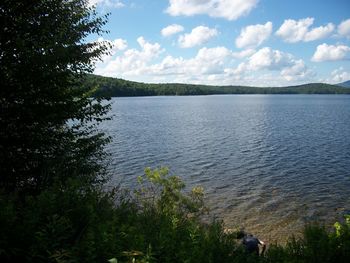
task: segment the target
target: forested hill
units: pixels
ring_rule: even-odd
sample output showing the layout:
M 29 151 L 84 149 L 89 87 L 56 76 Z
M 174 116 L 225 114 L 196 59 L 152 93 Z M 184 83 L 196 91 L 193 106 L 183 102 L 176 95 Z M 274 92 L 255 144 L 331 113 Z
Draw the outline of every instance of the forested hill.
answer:
M 96 75 L 88 75 L 84 81 L 85 86 L 96 89 L 94 96 L 99 97 L 113 97 L 136 96 L 148 96 L 171 95 L 202 95 L 225 94 L 350 94 L 350 89 L 328 84 L 320 83 L 313 83 L 296 86 L 280 87 L 268 87 L 264 88 L 244 86 L 215 86 L 203 85 L 181 84 L 174 83 L 160 84 L 150 84 L 125 80 L 116 78 L 104 77 Z
M 339 86 L 347 88 L 350 88 L 350 80 L 348 81 L 347 81 L 337 84 Z

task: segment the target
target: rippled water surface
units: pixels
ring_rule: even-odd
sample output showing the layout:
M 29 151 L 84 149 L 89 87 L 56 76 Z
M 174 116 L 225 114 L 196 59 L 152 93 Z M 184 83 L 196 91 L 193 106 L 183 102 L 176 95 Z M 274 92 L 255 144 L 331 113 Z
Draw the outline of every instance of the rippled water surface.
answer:
M 113 183 L 132 187 L 136 186 L 136 177 L 142 174 L 144 167 L 169 166 L 171 172 L 181 176 L 189 186 L 202 185 L 206 191 L 207 201 L 213 212 L 223 219 L 228 227 L 233 227 L 239 225 L 267 240 L 282 240 L 291 233 L 300 231 L 305 222 L 316 220 L 330 222 L 338 218 L 340 214 L 350 209 L 350 96 L 342 95 L 226 95 L 220 96 L 156 97 L 117 98 L 112 100 L 114 119 L 103 124 L 102 128 L 114 139 L 107 150 L 112 153 L 109 169 L 113 174 Z

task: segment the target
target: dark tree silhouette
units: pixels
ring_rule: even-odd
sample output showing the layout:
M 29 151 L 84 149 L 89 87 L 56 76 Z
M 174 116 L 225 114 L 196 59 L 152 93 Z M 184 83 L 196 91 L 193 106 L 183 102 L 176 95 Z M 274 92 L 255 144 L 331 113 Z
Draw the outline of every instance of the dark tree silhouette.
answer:
M 51 0 L 21 1 L 3 0 L 0 4 L 0 77 L 1 81 L 0 102 L 0 186 L 4 191 L 37 192 L 56 181 L 64 183 L 67 178 L 78 176 L 85 181 L 91 183 L 101 179 L 100 173 L 101 169 L 100 160 L 103 155 L 103 146 L 107 139 L 95 130 L 95 124 L 105 118 L 109 105 L 101 105 L 101 99 L 91 99 L 91 90 L 83 87 L 81 80 L 84 75 L 92 72 L 94 62 L 108 51 L 109 45 L 105 42 L 88 43 L 85 39 L 90 34 L 100 35 L 105 32 L 102 28 L 107 20 L 107 16 L 99 17 L 93 7 L 89 7 L 86 0 Z

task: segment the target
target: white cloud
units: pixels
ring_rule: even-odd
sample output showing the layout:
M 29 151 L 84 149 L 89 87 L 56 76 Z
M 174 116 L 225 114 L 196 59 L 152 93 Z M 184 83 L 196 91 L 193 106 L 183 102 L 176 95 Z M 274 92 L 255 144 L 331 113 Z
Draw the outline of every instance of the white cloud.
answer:
M 238 38 L 236 40 L 236 46 L 239 48 L 252 47 L 256 47 L 260 45 L 267 39 L 268 39 L 271 34 L 272 30 L 272 22 L 268 22 L 265 24 L 250 25 L 242 29 L 240 34 Z
M 200 84 L 225 85 L 231 85 L 241 80 L 239 76 L 233 76 L 230 71 L 230 70 L 236 58 L 242 58 L 247 56 L 253 52 L 253 50 L 245 50 L 241 52 L 234 52 L 222 46 L 211 48 L 202 47 L 197 53 L 195 57 L 189 59 L 185 59 L 181 57 L 176 58 L 171 56 L 164 58 L 161 63 L 150 66 L 151 74 L 156 80 L 163 82 L 169 82 L 169 77 L 173 83 L 174 82 Z
M 315 19 L 309 17 L 307 18 L 298 20 L 298 21 L 290 19 L 284 21 L 280 28 L 277 30 L 276 35 L 280 37 L 285 41 L 291 43 L 302 41 L 307 42 L 316 40 L 324 38 L 328 36 L 333 32 L 335 27 L 332 23 L 328 23 L 326 26 L 322 26 L 310 29 Z
M 218 35 L 218 31 L 216 29 L 212 29 L 204 26 L 199 26 L 193 29 L 192 29 L 191 33 L 179 36 L 178 41 L 180 47 L 184 48 L 188 48 L 203 44 L 210 40 L 212 38 Z
M 107 76 L 115 76 L 121 74 L 124 76 L 140 74 L 147 71 L 148 63 L 157 57 L 164 51 L 158 43 L 151 43 L 146 41 L 143 37 L 138 37 L 137 41 L 140 47 L 140 50 L 134 49 L 127 49 L 121 56 L 110 57 L 102 63 L 98 64 L 95 73 Z
M 113 56 L 117 51 L 123 50 L 127 48 L 127 41 L 123 39 L 119 38 L 111 41 L 112 40 L 107 40 L 101 37 L 96 41 L 101 42 L 106 42 L 112 46 L 110 52 Z
M 350 19 L 346 19 L 348 20 L 343 21 L 338 25 L 338 29 L 337 30 L 339 35 L 345 37 L 350 38 Z
M 208 15 L 212 17 L 219 17 L 224 18 L 230 20 L 235 20 L 242 16 L 247 15 L 257 4 L 259 0 L 169 0 L 169 6 L 166 10 L 166 12 L 173 16 L 177 16 L 182 15 L 188 16 L 204 14 Z
M 120 55 L 116 54 L 113 58 L 108 60 L 103 64 L 99 64 L 94 72 L 101 75 L 119 77 L 131 80 L 158 82 L 177 82 L 194 83 L 223 84 L 226 80 L 225 68 L 232 64 L 236 57 L 242 57 L 247 55 L 250 51 L 236 53 L 222 46 L 211 48 L 204 47 L 200 49 L 194 57 L 187 59 L 180 57 L 175 57 L 167 55 L 158 63 L 159 55 L 163 51 L 157 43 L 151 44 L 140 37 L 138 41 L 140 45 L 140 50 L 133 49 L 129 49 Z
M 248 72 L 268 70 L 269 71 L 279 71 L 281 76 L 287 81 L 291 81 L 304 80 L 310 77 L 312 73 L 306 66 L 302 60 L 295 59 L 293 55 L 278 50 L 274 50 L 268 47 L 264 47 L 259 50 L 247 59 L 247 61 L 241 63 L 234 69 L 230 70 L 230 73 L 234 75 L 243 75 Z
M 102 6 L 114 8 L 121 8 L 125 6 L 125 4 L 120 0 L 89 0 L 88 3 L 89 6 Z
M 189 58 L 177 57 L 167 54 L 159 44 L 149 42 L 140 36 L 137 40 L 140 48 L 126 48 L 126 44 L 123 40 L 113 41 L 112 42 L 118 43 L 115 54 L 105 59 L 104 63 L 98 63 L 95 73 L 100 75 L 117 77 L 135 81 L 150 82 L 171 82 L 201 84 L 224 85 L 240 85 L 269 86 L 299 84 L 309 79 L 312 75 L 302 60 L 295 59 L 292 55 L 284 52 L 266 47 L 256 51 L 252 49 L 243 50 L 239 52 L 233 51 L 223 46 L 219 46 L 211 48 L 205 47 L 200 48 L 195 56 Z M 241 59 L 244 60 L 237 66 Z
M 184 30 L 183 26 L 177 24 L 173 24 L 171 25 L 170 25 L 162 29 L 161 32 L 162 36 L 167 37 L 178 33 L 183 31 Z
M 345 60 L 350 58 L 347 56 L 350 51 L 350 47 L 349 46 L 341 45 L 329 45 L 325 43 L 322 44 L 317 46 L 317 48 L 311 60 L 315 62 L 330 61 L 332 61 Z
M 328 23 L 326 26 L 322 26 L 315 28 L 314 28 L 310 31 L 306 33 L 304 40 L 306 42 L 312 41 L 325 38 L 327 37 L 334 31 L 335 27 L 332 23 Z
M 331 72 L 331 80 L 328 82 L 335 83 L 339 83 L 344 82 L 350 80 L 350 71 L 346 71 L 343 67 L 339 67 L 341 68 L 336 69 Z
M 204 47 L 199 50 L 194 58 L 186 59 L 181 58 L 183 57 L 176 58 L 169 56 L 165 57 L 162 62 L 151 67 L 153 74 L 158 75 L 174 75 L 178 76 L 181 75 L 184 77 L 198 77 L 207 75 L 218 74 L 224 74 L 224 66 L 232 61 L 233 56 L 231 51 L 224 47 L 220 47 L 208 48 Z
M 292 66 L 284 68 L 281 72 L 281 76 L 287 80 L 288 81 L 304 80 L 309 78 L 310 77 L 315 75 L 309 70 L 307 68 L 303 60 L 297 60 L 295 61 L 294 61 Z
M 241 59 L 248 57 L 255 53 L 255 50 L 253 49 L 246 49 L 244 50 L 243 50 L 239 52 L 232 52 L 232 55 L 234 58 Z
M 291 19 L 285 20 L 283 24 L 281 26 L 276 33 L 277 36 L 279 36 L 288 42 L 297 42 L 303 40 L 304 37 L 307 32 L 309 27 L 313 24 L 313 18 L 306 18 L 298 21 L 293 20 Z
M 278 70 L 284 67 L 289 66 L 293 64 L 293 57 L 291 54 L 282 52 L 283 51 L 276 50 L 272 50 L 272 49 L 268 47 L 264 47 L 259 50 L 249 58 L 247 66 L 248 66 L 248 69 L 255 70 L 265 69 L 274 70 Z
M 98 42 L 103 42 L 110 46 L 111 48 L 109 49 L 107 54 L 102 55 L 102 57 L 97 62 L 98 64 L 105 63 L 111 60 L 115 54 L 119 53 L 119 51 L 125 50 L 127 47 L 127 41 L 123 39 L 119 38 L 114 40 L 109 40 L 105 39 L 102 37 L 99 38 L 95 41 Z

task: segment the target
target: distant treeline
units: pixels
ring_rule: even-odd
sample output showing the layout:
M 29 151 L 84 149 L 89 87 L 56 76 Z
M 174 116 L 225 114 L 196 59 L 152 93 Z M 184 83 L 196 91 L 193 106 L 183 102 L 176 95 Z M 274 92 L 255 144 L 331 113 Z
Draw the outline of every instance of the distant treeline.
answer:
M 313 83 L 296 86 L 280 87 L 267 87 L 263 88 L 259 87 L 241 86 L 214 86 L 204 85 L 182 84 L 175 83 L 155 84 L 151 84 L 136 82 L 115 78 L 105 77 L 94 75 L 88 75 L 85 81 L 84 85 L 95 89 L 94 96 L 99 97 L 114 97 L 137 96 L 150 96 L 173 95 L 202 95 L 225 94 L 350 94 L 350 89 L 334 85 L 319 83 Z

